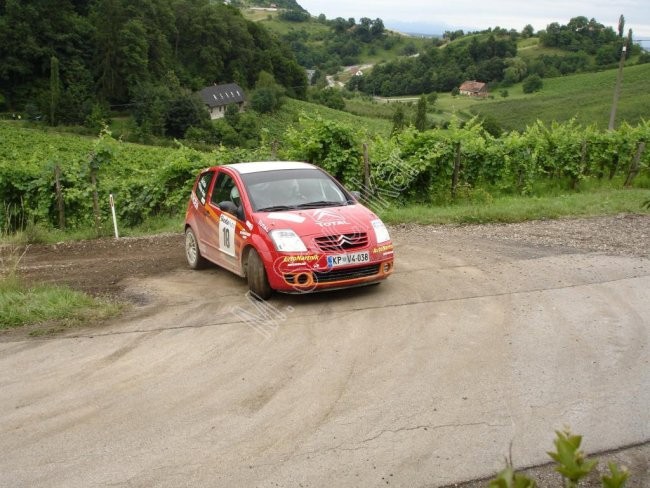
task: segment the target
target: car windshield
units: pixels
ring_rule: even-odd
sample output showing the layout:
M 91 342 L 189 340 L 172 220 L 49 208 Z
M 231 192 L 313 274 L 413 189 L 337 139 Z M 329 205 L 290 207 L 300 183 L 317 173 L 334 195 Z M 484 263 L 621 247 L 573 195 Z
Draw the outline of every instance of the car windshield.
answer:
M 350 197 L 336 181 L 320 170 L 307 168 L 308 169 L 276 170 L 243 174 L 242 178 L 247 188 L 248 194 L 254 211 L 278 211 L 305 208 L 314 208 L 346 205 L 352 202 Z

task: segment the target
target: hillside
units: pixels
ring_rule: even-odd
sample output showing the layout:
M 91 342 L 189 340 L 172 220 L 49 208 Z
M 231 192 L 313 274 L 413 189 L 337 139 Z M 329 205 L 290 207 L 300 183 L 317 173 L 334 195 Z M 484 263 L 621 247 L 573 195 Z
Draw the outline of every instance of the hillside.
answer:
M 415 54 L 433 45 L 435 41 L 430 38 L 414 37 L 385 29 L 382 19 L 328 19 L 323 15 L 315 17 L 289 9 L 270 9 L 246 4 L 240 9 L 246 19 L 253 21 L 274 33 L 293 51 L 299 63 L 306 68 L 315 68 L 325 71 L 329 74 L 335 74 L 342 66 L 375 64 Z
M 519 84 L 508 89 L 509 96 L 504 99 L 497 92 L 494 99 L 479 101 L 458 97 L 440 97 L 439 108 L 465 110 L 473 114 L 488 115 L 495 119 L 504 129 L 521 129 L 538 119 L 548 123 L 552 121 L 565 121 L 575 117 L 579 123 L 586 125 L 594 124 L 600 128 L 607 129 L 616 78 L 616 70 L 608 70 L 603 72 L 588 73 L 545 79 L 543 88 L 540 92 L 526 95 Z M 650 64 L 624 67 L 623 82 L 617 112 L 617 126 L 622 121 L 634 124 L 650 117 Z
M 246 20 L 236 8 L 206 0 L 152 0 L 137 2 L 122 0 L 99 0 L 92 2 L 0 2 L 0 110 L 21 112 L 32 119 L 46 119 L 51 126 L 60 123 L 81 124 L 95 112 L 114 110 L 129 111 L 143 125 L 144 111 L 159 113 L 155 118 L 149 117 L 147 130 L 165 125 L 168 121 L 160 121 L 161 112 L 192 113 L 192 102 L 187 95 L 213 83 L 238 83 L 246 90 L 255 87 L 262 72 L 271 74 L 290 96 L 304 97 L 307 82 L 304 71 L 297 63 L 289 47 L 256 23 Z

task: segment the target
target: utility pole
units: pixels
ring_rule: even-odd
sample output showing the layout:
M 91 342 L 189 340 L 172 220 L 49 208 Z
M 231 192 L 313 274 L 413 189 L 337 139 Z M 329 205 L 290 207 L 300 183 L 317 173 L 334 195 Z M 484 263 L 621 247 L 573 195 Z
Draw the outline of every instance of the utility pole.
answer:
M 623 44 L 622 48 L 618 71 L 613 100 L 610 116 L 609 124 L 608 128 L 610 131 L 614 129 L 617 106 L 622 82 L 622 78 L 624 62 L 626 57 L 626 50 L 627 46 Z

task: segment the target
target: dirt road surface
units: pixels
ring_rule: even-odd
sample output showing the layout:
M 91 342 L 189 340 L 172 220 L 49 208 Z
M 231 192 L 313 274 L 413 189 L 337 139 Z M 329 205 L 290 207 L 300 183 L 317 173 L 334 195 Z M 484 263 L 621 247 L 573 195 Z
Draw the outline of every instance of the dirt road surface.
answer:
M 567 425 L 584 436 L 584 450 L 594 452 L 636 445 L 623 460 L 634 465 L 631 487 L 649 486 L 650 392 L 650 217 L 621 216 L 617 218 L 501 226 L 443 227 L 398 226 L 391 229 L 396 245 L 396 273 L 380 286 L 308 296 L 275 296 L 263 309 L 247 299 L 244 281 L 216 267 L 194 273 L 184 266 L 181 235 L 35 247 L 25 255 L 22 272 L 27 279 L 65 282 L 86 290 L 129 298 L 135 305 L 120 319 L 45 340 L 5 333 L 0 348 L 0 486 L 92 487 L 97 486 L 150 487 L 206 486 L 215 487 L 444 486 L 495 474 L 510 451 L 518 467 L 546 463 L 555 430 Z

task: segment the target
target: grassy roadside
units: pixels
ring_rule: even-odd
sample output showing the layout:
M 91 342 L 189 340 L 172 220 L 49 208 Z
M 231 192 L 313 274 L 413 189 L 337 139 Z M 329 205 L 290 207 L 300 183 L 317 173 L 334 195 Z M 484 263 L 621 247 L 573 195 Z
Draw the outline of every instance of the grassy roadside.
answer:
M 462 196 L 455 202 L 444 205 L 392 203 L 388 205 L 368 205 L 374 210 L 389 224 L 414 223 L 425 225 L 475 223 L 512 223 L 532 220 L 612 215 L 621 213 L 650 214 L 650 208 L 643 203 L 650 201 L 650 180 L 638 178 L 641 187 L 624 189 L 613 185 L 621 186 L 623 181 L 607 182 L 600 186 L 586 182 L 582 192 L 566 192 L 557 187 L 540 188 L 536 196 L 492 196 L 487 192 L 478 191 L 468 196 Z M 69 241 L 97 239 L 95 231 L 90 228 L 64 232 L 56 229 L 29 226 L 25 231 L 0 237 L 0 246 L 23 246 L 31 243 L 52 244 Z M 180 233 L 183 229 L 184 213 L 173 216 L 159 216 L 151 218 L 136 227 L 118 229 L 121 237 L 139 237 L 169 233 Z M 102 237 L 112 237 L 113 228 L 107 225 Z
M 65 286 L 46 284 L 26 285 L 16 273 L 21 257 L 16 246 L 5 245 L 0 248 L 0 332 L 19 327 L 31 326 L 30 336 L 40 336 L 54 334 L 73 327 L 104 320 L 119 313 L 123 307 L 120 303 L 106 299 L 92 297 L 88 294 L 71 289 Z
M 498 223 L 510 223 L 534 220 L 611 215 L 621 213 L 650 214 L 650 209 L 643 207 L 644 202 L 650 199 L 650 190 L 635 188 L 633 189 L 611 189 L 595 191 L 587 193 L 573 193 L 561 195 L 529 197 L 507 196 L 495 198 L 490 202 L 473 202 L 467 201 L 445 206 L 412 205 L 402 206 L 392 206 L 378 212 L 382 219 L 388 224 L 413 223 L 427 225 L 431 224 Z
M 482 201 L 472 200 L 471 196 L 452 204 L 435 206 L 421 204 L 393 205 L 377 212 L 387 224 L 413 223 L 427 225 L 435 224 L 504 223 L 532 220 L 596 216 L 629 213 L 650 215 L 650 208 L 643 206 L 650 198 L 650 189 L 644 188 L 623 189 L 615 188 L 586 188 L 582 193 L 561 193 L 557 188 L 554 194 L 527 197 L 517 196 L 501 196 L 493 197 L 478 193 Z M 20 251 L 28 241 L 47 243 L 93 238 L 95 233 L 91 229 L 65 233 L 58 231 L 37 228 L 10 237 L 4 236 L 0 239 L 0 332 L 19 327 L 27 327 L 31 336 L 39 336 L 58 333 L 70 328 L 104 320 L 118 314 L 123 308 L 123 304 L 99 298 L 62 286 L 47 284 L 28 285 L 20 280 L 17 272 L 21 258 Z M 121 235 L 131 237 L 182 231 L 182 219 L 180 215 L 172 217 L 160 217 L 152 219 L 135 228 L 121 230 Z

